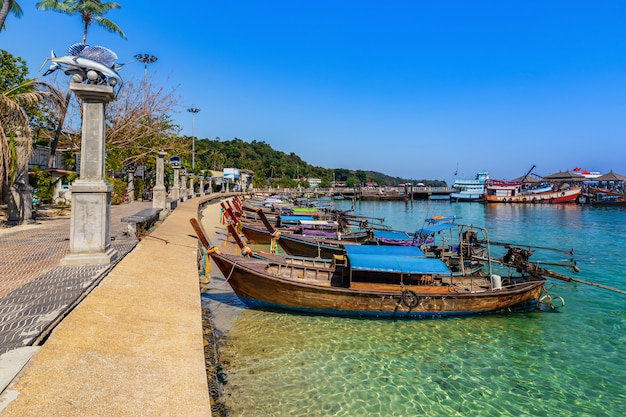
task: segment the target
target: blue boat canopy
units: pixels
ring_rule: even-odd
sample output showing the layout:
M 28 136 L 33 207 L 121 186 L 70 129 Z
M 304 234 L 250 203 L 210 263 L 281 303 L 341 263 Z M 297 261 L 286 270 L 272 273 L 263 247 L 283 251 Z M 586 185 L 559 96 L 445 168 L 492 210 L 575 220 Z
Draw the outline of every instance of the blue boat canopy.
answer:
M 453 223 L 436 223 L 438 224 L 433 224 L 426 227 L 422 228 L 417 231 L 417 234 L 423 236 L 433 234 L 439 232 L 443 230 L 448 230 L 457 225 Z
M 376 245 L 346 245 L 344 246 L 347 256 L 356 255 L 403 256 L 421 257 L 425 256 L 424 252 L 416 246 L 405 246 L 383 245 L 382 246 Z
M 425 257 L 396 256 L 378 255 L 354 254 L 348 256 L 351 269 L 355 271 L 368 271 L 411 274 L 441 274 L 450 275 L 451 272 L 444 262 L 438 259 Z
M 412 241 L 415 237 L 406 232 L 396 231 L 386 231 L 374 230 L 373 233 L 374 237 L 378 239 L 396 240 L 401 241 L 401 240 L 408 241 Z

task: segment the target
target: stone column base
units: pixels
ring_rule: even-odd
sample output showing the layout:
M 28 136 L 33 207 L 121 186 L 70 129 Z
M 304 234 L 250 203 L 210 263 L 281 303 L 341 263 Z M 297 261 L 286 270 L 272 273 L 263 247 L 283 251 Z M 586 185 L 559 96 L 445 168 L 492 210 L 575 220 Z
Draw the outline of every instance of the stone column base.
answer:
M 60 262 L 61 267 L 62 266 L 96 265 L 107 265 L 118 259 L 120 253 L 115 249 L 111 248 L 102 254 L 101 252 L 95 253 L 78 253 L 66 255 Z

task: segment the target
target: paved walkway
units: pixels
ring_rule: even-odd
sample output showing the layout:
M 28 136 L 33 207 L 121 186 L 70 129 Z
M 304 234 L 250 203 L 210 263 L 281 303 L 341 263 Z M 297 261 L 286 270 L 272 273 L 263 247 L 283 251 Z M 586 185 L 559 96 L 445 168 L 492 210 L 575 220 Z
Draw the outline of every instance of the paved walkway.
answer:
M 69 251 L 69 217 L 42 220 L 35 224 L 0 230 L 0 367 L 0 416 L 202 416 L 211 416 L 205 366 L 202 320 L 197 265 L 197 241 L 188 218 L 197 217 L 199 205 L 206 201 L 207 197 L 188 200 L 180 205 L 141 242 L 126 233 L 126 225 L 120 219 L 151 206 L 151 202 L 137 202 L 111 207 L 111 244 L 123 257 L 111 266 L 60 267 L 59 262 Z M 24 371 L 11 382 L 22 366 Z
M 70 219 L 68 210 L 62 217 L 42 217 L 35 224 L 4 228 L 0 228 L 0 355 L 16 348 L 33 344 L 37 338 L 44 338 L 48 329 L 53 326 L 58 316 L 61 316 L 85 295 L 87 289 L 98 282 L 111 266 L 59 267 L 59 261 L 69 253 Z M 122 258 L 139 243 L 135 237 L 127 234 L 127 224 L 120 221 L 122 217 L 133 214 L 142 209 L 153 206 L 151 202 L 135 202 L 111 207 L 111 231 L 112 247 L 118 250 Z

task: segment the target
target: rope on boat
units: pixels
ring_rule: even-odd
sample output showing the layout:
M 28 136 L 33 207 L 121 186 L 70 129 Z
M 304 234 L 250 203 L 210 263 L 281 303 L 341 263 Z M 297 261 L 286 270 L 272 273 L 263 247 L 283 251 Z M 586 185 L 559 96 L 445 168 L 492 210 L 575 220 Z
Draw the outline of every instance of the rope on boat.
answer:
M 270 248 L 270 253 L 278 254 L 278 246 L 277 242 L 281 235 L 280 231 L 277 230 L 271 233 Z
M 205 248 L 203 252 L 203 256 L 201 265 L 200 274 L 205 276 L 206 277 L 208 271 L 210 274 L 210 268 L 206 268 L 208 264 L 210 267 L 210 263 L 208 262 L 210 253 L 218 252 L 218 248 L 214 246 L 210 246 L 212 247 Z
M 206 276 L 207 268 L 206 269 L 208 257 L 207 254 L 208 250 L 206 248 L 203 252 L 203 255 L 201 265 L 200 274 L 204 276 Z
M 225 281 L 219 284 L 216 284 L 215 287 L 218 288 L 225 287 L 226 283 L 227 284 L 233 273 L 237 264 L 237 263 L 233 261 L 231 270 L 227 276 L 225 277 Z
M 236 262 L 233 262 L 231 270 L 228 275 L 229 276 L 225 277 L 225 283 L 227 283 L 232 275 L 234 271 L 236 264 L 237 266 Z
M 319 240 L 317 242 L 316 240 L 317 252 L 318 250 L 317 257 L 317 258 L 321 258 L 321 244 Z

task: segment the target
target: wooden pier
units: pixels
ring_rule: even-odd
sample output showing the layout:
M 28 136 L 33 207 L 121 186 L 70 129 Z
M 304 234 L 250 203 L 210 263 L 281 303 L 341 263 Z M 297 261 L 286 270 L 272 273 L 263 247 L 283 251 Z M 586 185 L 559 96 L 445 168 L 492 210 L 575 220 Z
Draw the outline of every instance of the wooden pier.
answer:
M 418 200 L 426 200 L 434 197 L 447 198 L 454 190 L 447 187 L 417 187 L 409 188 L 405 190 L 399 187 L 380 189 L 358 189 L 348 188 L 339 190 L 335 189 L 333 194 L 349 199 L 355 198 L 362 201 L 395 201 Z

